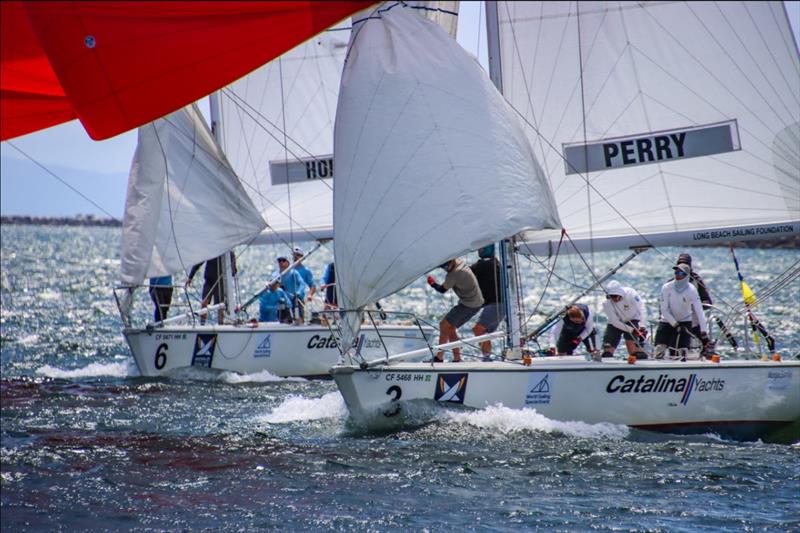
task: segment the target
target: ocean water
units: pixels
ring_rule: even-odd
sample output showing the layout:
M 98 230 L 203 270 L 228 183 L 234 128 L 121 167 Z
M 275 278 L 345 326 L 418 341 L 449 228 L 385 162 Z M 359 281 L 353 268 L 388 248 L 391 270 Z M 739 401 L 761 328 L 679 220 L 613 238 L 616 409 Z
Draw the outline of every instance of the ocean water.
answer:
M 532 411 L 513 411 L 497 405 L 478 411 L 437 408 L 401 428 L 359 427 L 352 422 L 333 382 L 186 371 L 165 379 L 140 378 L 124 340 L 111 289 L 117 280 L 120 234 L 116 229 L 2 226 L 2 284 L 0 298 L 0 526 L 3 531 L 53 530 L 171 530 L 452 531 L 796 531 L 800 530 L 800 442 L 785 444 L 727 442 L 713 434 L 691 437 L 657 434 L 611 425 L 551 421 Z M 579 257 L 561 257 L 550 280 L 533 260 L 521 259 L 525 308 L 532 324 L 588 284 L 589 278 Z M 759 317 L 773 331 L 783 357 L 794 357 L 800 345 L 798 282 L 759 302 Z M 655 319 L 658 290 L 680 249 L 661 249 L 633 260 L 617 279 L 638 288 Z M 799 259 L 797 250 L 761 250 L 737 249 L 743 275 L 757 294 L 768 295 L 768 284 Z M 730 252 L 722 247 L 690 250 L 716 301 L 735 303 L 740 295 Z M 422 280 L 383 303 L 385 308 L 414 311 L 435 321 L 453 300 L 429 291 Z M 246 295 L 272 272 L 278 247 L 240 249 L 241 292 Z M 619 262 L 620 255 L 600 254 L 585 258 L 601 272 Z M 325 248 L 307 262 L 319 275 L 332 253 Z M 601 296 L 596 293 L 584 300 L 597 307 Z

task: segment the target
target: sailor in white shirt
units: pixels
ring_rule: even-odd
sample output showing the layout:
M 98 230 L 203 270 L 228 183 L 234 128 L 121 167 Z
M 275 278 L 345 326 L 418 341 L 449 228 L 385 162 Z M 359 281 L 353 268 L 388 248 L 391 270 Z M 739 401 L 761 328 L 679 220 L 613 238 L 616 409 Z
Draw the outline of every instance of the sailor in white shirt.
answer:
M 690 343 L 693 311 L 698 321 L 701 334 L 700 338 L 704 347 L 709 343 L 707 325 L 697 290 L 689 281 L 690 267 L 684 264 L 680 264 L 672 268 L 675 272 L 675 279 L 663 285 L 660 296 L 660 309 L 661 315 L 655 339 L 655 357 L 659 360 L 669 348 L 670 355 L 685 358 Z
M 646 314 L 644 302 L 633 288 L 622 286 L 619 282 L 612 280 L 605 287 L 607 298 L 603 305 L 608 322 L 603 339 L 603 352 L 602 357 L 612 357 L 621 337 L 625 338 L 628 353 L 635 356 L 639 359 L 646 359 L 647 355 L 643 349 L 643 343 L 646 336 L 646 328 L 639 325 L 646 323 Z

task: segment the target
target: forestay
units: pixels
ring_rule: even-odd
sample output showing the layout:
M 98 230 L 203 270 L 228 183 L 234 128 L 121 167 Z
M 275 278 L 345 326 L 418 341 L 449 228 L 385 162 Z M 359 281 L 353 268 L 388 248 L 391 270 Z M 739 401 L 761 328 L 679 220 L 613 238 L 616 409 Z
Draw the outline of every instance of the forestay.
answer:
M 585 239 L 586 249 L 622 248 L 637 245 L 694 244 L 800 234 L 800 60 L 782 2 L 498 2 L 504 95 L 529 123 L 526 130 L 552 186 L 562 223 L 574 240 Z M 541 244 L 557 234 L 526 234 L 528 241 Z
M 525 229 L 560 227 L 553 199 L 523 131 L 514 114 L 475 59 L 467 54 L 445 31 L 413 9 L 397 5 L 355 23 L 341 85 L 335 132 L 335 164 L 337 177 L 334 198 L 335 255 L 340 306 L 355 310 L 398 290 L 446 260 Z M 349 346 L 359 318 L 350 317 L 351 330 L 344 333 L 343 346 Z
M 121 271 L 123 285 L 138 285 L 145 277 L 166 275 L 187 269 L 199 262 L 217 256 L 260 233 L 265 224 L 215 141 L 196 105 L 192 105 L 140 128 L 129 180 L 123 225 Z

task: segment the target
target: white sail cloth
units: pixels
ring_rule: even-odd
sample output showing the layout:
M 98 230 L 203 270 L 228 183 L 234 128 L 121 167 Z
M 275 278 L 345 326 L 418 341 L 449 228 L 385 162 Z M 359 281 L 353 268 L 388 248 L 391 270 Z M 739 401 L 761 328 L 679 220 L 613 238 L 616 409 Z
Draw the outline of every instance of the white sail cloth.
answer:
M 227 87 L 221 91 L 221 144 L 234 169 L 245 184 L 245 189 L 269 225 L 262 239 L 311 240 L 332 237 L 333 127 L 340 79 L 350 32 L 349 23 L 343 23 L 325 31 Z
M 330 28 L 225 88 L 221 93 L 221 144 L 233 167 L 245 184 L 245 188 L 269 226 L 255 243 L 329 239 L 333 237 L 333 127 L 343 66 L 351 29 L 349 20 Z M 427 1 L 408 4 L 430 8 L 420 12 L 439 24 L 455 38 L 458 1 Z M 368 12 L 360 12 L 354 19 L 368 16 Z
M 530 125 L 526 130 L 551 184 L 564 227 L 574 239 L 593 237 L 594 249 L 648 244 L 639 234 L 664 236 L 656 244 L 705 244 L 719 237 L 724 241 L 800 232 L 800 60 L 782 2 L 498 2 L 504 95 Z M 733 149 L 694 157 L 667 157 L 667 147 L 676 155 L 676 145 L 666 146 L 662 154 L 649 144 L 662 133 L 733 122 Z M 599 169 L 586 172 L 570 173 L 564 157 L 568 145 L 616 140 L 616 167 Z M 535 243 L 559 235 L 529 234 L 525 237 Z M 583 154 L 578 150 L 577 164 L 582 164 Z M 616 240 L 604 247 L 602 239 Z
M 196 105 L 192 105 L 140 128 L 129 180 L 123 224 L 121 270 L 121 282 L 126 285 L 138 285 L 147 277 L 168 275 L 188 268 L 201 261 L 217 256 L 260 233 L 265 224 L 215 141 Z
M 417 277 L 449 259 L 523 230 L 560 227 L 552 196 L 517 118 L 474 58 L 467 54 L 447 33 L 412 9 L 399 6 L 378 12 L 354 25 L 340 90 L 335 131 L 335 163 L 337 178 L 334 193 L 335 256 L 340 307 L 357 310 L 406 286 Z M 355 318 L 342 341 L 348 347 L 358 325 Z

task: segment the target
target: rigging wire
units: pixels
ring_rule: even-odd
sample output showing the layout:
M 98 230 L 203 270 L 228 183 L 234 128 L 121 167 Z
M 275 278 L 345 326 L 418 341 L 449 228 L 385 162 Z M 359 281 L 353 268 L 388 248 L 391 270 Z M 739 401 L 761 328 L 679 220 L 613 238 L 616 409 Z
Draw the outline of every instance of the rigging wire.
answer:
M 48 174 L 57 180 L 108 216 L 110 218 L 118 222 L 121 222 L 121 220 L 109 212 L 76 188 L 69 184 L 62 178 L 24 151 L 11 141 L 6 141 L 7 143 L 21 154 L 43 170 Z

